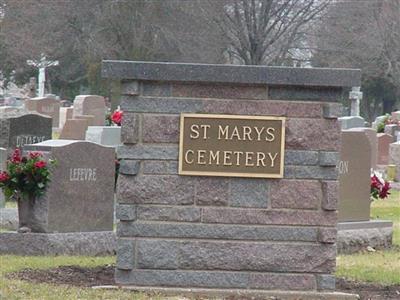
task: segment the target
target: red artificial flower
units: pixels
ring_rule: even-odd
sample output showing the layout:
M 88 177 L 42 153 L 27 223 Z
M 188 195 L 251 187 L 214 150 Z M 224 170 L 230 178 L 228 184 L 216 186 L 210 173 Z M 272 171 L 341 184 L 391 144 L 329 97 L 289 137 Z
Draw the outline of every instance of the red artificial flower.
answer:
M 15 149 L 12 155 L 11 160 L 12 163 L 20 163 L 22 160 L 21 153 L 19 149 L 17 149 L 19 148 Z
M 37 161 L 39 162 L 35 162 L 34 166 L 37 168 L 42 168 L 46 167 L 46 162 L 44 161 Z
M 42 157 L 42 153 L 41 152 L 33 151 L 31 152 L 29 152 L 29 157 L 30 159 L 34 159 L 37 158 Z
M 10 177 L 8 173 L 4 171 L 0 173 L 0 182 L 4 182 L 10 179 Z
M 371 188 L 373 188 L 380 189 L 382 185 L 382 184 L 379 179 L 376 175 L 373 175 L 371 178 Z
M 379 197 L 382 199 L 384 199 L 388 197 L 388 195 L 390 195 L 389 191 L 391 187 L 390 186 L 389 182 L 385 182 L 385 183 L 382 187 L 379 193 Z
M 123 115 L 123 111 L 118 110 L 116 111 L 112 114 L 111 119 L 116 125 L 121 126 L 122 119 Z

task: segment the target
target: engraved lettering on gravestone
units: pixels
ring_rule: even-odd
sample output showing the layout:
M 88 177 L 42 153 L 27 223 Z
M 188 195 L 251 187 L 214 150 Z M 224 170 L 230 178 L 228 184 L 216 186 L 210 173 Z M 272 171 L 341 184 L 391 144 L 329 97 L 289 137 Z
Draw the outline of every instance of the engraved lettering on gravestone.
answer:
M 69 175 L 70 173 L 70 181 L 96 181 L 96 168 L 70 168 Z
M 21 147 L 27 144 L 33 144 L 42 142 L 47 138 L 44 136 L 40 136 L 24 135 L 20 135 L 16 137 L 16 147 Z
M 349 161 L 339 161 L 337 168 L 338 169 L 338 173 L 341 174 L 348 174 L 349 170 Z
M 282 178 L 283 172 L 285 118 L 281 117 L 247 116 L 217 115 L 189 114 L 181 114 L 181 121 L 180 151 L 179 160 L 179 174 L 184 175 L 225 176 L 271 178 Z

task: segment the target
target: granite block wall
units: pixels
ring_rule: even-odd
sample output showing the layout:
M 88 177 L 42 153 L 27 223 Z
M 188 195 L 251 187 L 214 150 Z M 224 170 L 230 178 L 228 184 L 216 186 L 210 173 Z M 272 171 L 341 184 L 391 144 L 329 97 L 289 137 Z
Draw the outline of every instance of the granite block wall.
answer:
M 320 88 L 288 87 L 287 100 L 272 98 L 271 90 L 285 91 L 284 87 L 267 84 L 250 84 L 202 82 L 152 81 L 127 79 L 122 84 L 123 95 L 121 107 L 125 114 L 122 126 L 122 146 L 118 148 L 118 157 L 122 159 L 117 188 L 118 247 L 115 280 L 120 285 L 210 288 L 234 288 L 276 290 L 322 291 L 335 289 L 334 271 L 336 262 L 337 184 L 336 164 L 340 147 L 340 129 L 337 119 L 341 110 L 339 104 L 332 101 L 332 96 L 343 90 L 337 86 Z M 196 113 L 279 116 L 287 117 L 284 179 L 267 179 L 185 176 L 178 175 L 179 128 L 179 116 L 181 112 Z M 319 90 L 309 101 L 303 99 L 305 93 L 293 93 L 296 88 L 306 91 Z

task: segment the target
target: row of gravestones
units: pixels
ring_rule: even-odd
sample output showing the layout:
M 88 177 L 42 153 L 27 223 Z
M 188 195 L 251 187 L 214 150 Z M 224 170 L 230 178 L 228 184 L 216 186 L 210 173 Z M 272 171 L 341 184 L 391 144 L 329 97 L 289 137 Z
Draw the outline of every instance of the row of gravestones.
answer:
M 391 114 L 392 121 L 398 121 L 398 124 L 387 124 L 384 128 L 384 133 L 376 133 L 378 123 L 382 122 L 388 116 L 383 116 L 377 117 L 371 128 L 366 128 L 364 118 L 357 116 L 352 116 L 339 118 L 340 125 L 342 130 L 350 130 L 364 128 L 367 133 L 372 145 L 371 161 L 371 165 L 374 170 L 378 166 L 395 165 L 397 169 L 397 175 L 396 180 L 400 181 L 400 159 L 399 155 L 400 149 L 400 111 L 396 111 Z
M 48 157 L 55 158 L 58 162 L 53 174 L 51 183 L 45 197 L 45 205 L 40 208 L 46 215 L 48 226 L 45 231 L 52 232 L 96 231 L 112 230 L 113 218 L 115 167 L 115 149 L 111 147 L 106 147 L 93 143 L 75 140 L 52 140 L 52 128 L 54 123 L 51 117 L 34 112 L 18 111 L 12 110 L 0 115 L 0 169 L 4 171 L 7 157 L 16 148 L 21 148 L 25 150 L 32 150 L 43 151 Z M 1 192 L 0 201 L 0 207 L 4 207 L 4 196 Z M 80 109 L 84 111 L 88 109 L 83 104 Z M 45 110 L 50 113 L 50 108 Z M 35 107 L 39 111 L 39 106 Z M 102 119 L 104 123 L 104 113 Z
M 86 141 L 68 140 L 51 140 L 51 130 L 52 118 L 36 114 L 24 114 L 22 115 L 9 115 L 0 119 L 1 130 L 0 143 L 0 167 L 3 171 L 6 166 L 6 159 L 15 148 L 20 148 L 24 151 L 42 151 L 45 157 L 57 160 L 57 164 L 52 171 L 52 179 L 43 201 L 45 205 L 39 207 L 46 215 L 47 232 L 107 231 L 113 229 L 113 209 L 115 170 L 115 151 L 113 147 L 108 147 Z M 4 195 L 1 196 L 0 207 L 4 206 Z
M 42 98 L 33 98 L 25 101 L 25 107 L 27 111 L 34 112 L 49 116 L 53 119 L 53 127 L 61 129 L 60 138 L 65 139 L 84 140 L 86 131 L 89 126 L 104 126 L 107 109 L 104 97 L 93 95 L 80 95 L 75 98 L 72 107 L 60 107 L 60 101 L 57 101 L 55 97 L 51 96 L 47 96 Z
M 1 119 L 2 131 L 0 146 L 9 150 L 29 144 L 35 144 L 26 146 L 24 150 L 34 150 L 48 152 L 48 156 L 56 159 L 60 162 L 55 170 L 54 177 L 47 193 L 48 212 L 49 218 L 49 231 L 79 231 L 84 227 L 91 230 L 95 228 L 105 230 L 112 220 L 113 200 L 114 168 L 114 149 L 86 142 L 58 140 L 51 140 L 51 118 L 32 114 Z M 376 161 L 371 160 L 373 149 L 376 144 L 376 135 L 374 130 L 369 128 L 347 130 L 342 132 L 342 146 L 341 161 L 338 166 L 340 175 L 340 195 L 342 208 L 339 217 L 341 221 L 351 221 L 369 218 L 369 180 L 370 168 L 376 166 Z M 363 159 L 368 156 L 368 160 L 358 164 L 357 160 Z M 3 166 L 7 151 L 3 151 Z M 347 179 L 350 170 L 351 181 Z M 78 211 L 78 218 L 72 218 Z M 103 227 L 98 224 L 109 224 Z M 101 161 L 97 157 L 102 157 Z
M 86 140 L 105 145 L 115 146 L 120 144 L 120 127 L 105 126 L 105 117 L 107 108 L 104 97 L 95 95 L 80 95 L 75 98 L 73 106 L 65 101 L 58 101 L 54 95 L 46 95 L 46 97 L 29 99 L 25 101 L 25 109 L 29 112 L 33 112 L 48 116 L 52 118 L 52 127 L 60 129 L 60 139 L 79 140 Z M 17 113 L 18 109 L 14 107 L 0 107 L 0 115 L 12 112 Z
M 339 118 L 340 125 L 342 130 L 346 130 L 347 129 L 365 127 L 366 123 L 362 117 L 358 116 L 348 116 Z M 396 142 L 400 141 L 400 125 L 396 124 L 387 124 L 384 128 L 384 133 L 392 136 L 392 142 Z M 384 116 L 378 116 L 372 124 L 373 129 L 377 130 L 378 124 L 384 121 L 387 117 L 386 115 Z M 391 114 L 392 121 L 400 122 L 400 111 L 396 111 Z
M 363 127 L 342 130 L 342 144 L 340 161 L 338 165 L 340 193 L 339 221 L 364 221 L 369 220 L 370 214 L 370 182 L 371 170 L 375 170 L 382 169 L 381 164 L 387 164 L 387 160 L 391 164 L 396 165 L 397 171 L 396 181 L 400 181 L 400 142 L 393 143 L 392 136 L 387 134 L 377 134 L 375 129 Z M 390 153 L 384 158 L 382 152 Z

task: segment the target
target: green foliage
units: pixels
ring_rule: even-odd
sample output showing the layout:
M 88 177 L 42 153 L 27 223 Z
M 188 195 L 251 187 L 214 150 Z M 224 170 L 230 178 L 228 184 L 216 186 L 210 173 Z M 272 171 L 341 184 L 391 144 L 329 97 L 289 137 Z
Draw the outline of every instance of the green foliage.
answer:
M 383 122 L 381 122 L 377 124 L 377 133 L 383 133 L 385 128 L 385 123 Z

